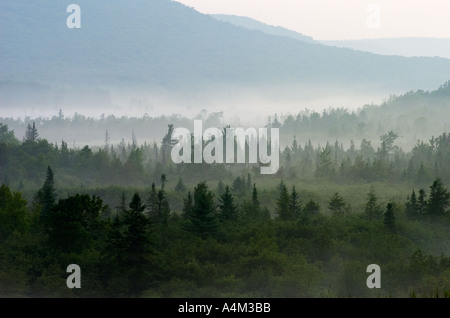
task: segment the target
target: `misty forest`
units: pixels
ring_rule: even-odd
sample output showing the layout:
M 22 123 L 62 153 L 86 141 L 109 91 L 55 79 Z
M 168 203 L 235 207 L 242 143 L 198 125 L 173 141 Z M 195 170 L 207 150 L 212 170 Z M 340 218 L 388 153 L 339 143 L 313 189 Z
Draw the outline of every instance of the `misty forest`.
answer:
M 89 1 L 49 0 L 19 1 L 0 0 L 0 297 L 204 298 L 450 298 L 450 39 L 404 38 L 354 42 L 354 50 L 341 41 L 335 45 L 277 26 L 267 25 L 252 18 L 221 14 L 205 14 L 174 0 Z M 279 132 L 279 164 L 274 174 L 261 174 L 268 162 L 250 162 L 250 150 L 245 150 L 246 163 L 173 162 L 172 151 L 178 143 L 172 132 L 181 127 L 193 133 L 196 120 L 201 120 L 203 129 L 252 128 Z M 81 271 L 80 286 L 69 286 L 68 266 L 76 264 Z M 370 288 L 368 266 L 379 265 L 379 288 Z M 310 19 L 323 29 L 328 20 L 318 14 Z M 385 48 L 380 54 L 364 49 L 376 44 Z M 215 140 L 204 138 L 202 147 L 210 146 Z M 359 21 L 366 21 L 365 7 Z M 240 144 L 250 149 L 251 140 Z
M 381 105 L 368 105 L 352 113 L 344 109 L 272 116 L 262 125 L 280 128 L 280 167 L 274 175 L 260 175 L 259 164 L 174 164 L 170 158 L 173 127 L 189 126 L 192 120 L 181 116 L 154 118 L 147 116 L 130 118 L 109 116 L 96 119 L 79 115 L 65 117 L 62 111 L 50 118 L 25 119 L 1 118 L 0 131 L 0 284 L 2 296 L 49 297 L 450 297 L 450 291 L 450 190 L 450 135 L 442 125 L 442 113 L 424 112 L 417 116 L 417 110 L 429 105 L 448 109 L 450 105 L 450 81 L 436 90 L 411 92 L 391 98 Z M 70 133 L 97 132 L 104 141 L 80 146 L 65 140 L 52 141 Z M 142 125 L 150 127 L 154 121 L 166 126 L 161 136 L 139 143 L 136 133 Z M 67 289 L 66 266 L 78 263 L 82 272 L 82 289 Z M 381 289 L 369 289 L 366 285 L 368 264 L 378 264 L 381 269 Z M 227 126 L 219 112 L 207 116 L 204 124 Z M 114 143 L 109 136 L 116 130 L 129 133 L 119 141 Z M 404 137 L 413 129 L 424 137 L 414 141 Z

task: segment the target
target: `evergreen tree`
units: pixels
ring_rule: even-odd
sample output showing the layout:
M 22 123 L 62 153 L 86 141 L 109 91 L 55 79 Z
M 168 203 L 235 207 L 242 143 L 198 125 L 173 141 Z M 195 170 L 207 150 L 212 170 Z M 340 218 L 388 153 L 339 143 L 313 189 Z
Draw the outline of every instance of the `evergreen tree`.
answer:
M 367 196 L 367 202 L 365 207 L 365 211 L 366 217 L 370 220 L 378 219 L 382 216 L 382 212 L 381 208 L 378 203 L 378 198 L 375 192 L 375 190 L 373 186 L 371 186 L 370 190 Z
M 47 224 L 48 218 L 56 202 L 56 190 L 54 184 L 54 175 L 52 170 L 50 166 L 48 166 L 47 171 L 46 178 L 43 186 L 39 189 L 35 195 L 35 203 L 41 206 L 41 210 L 40 217 L 41 222 L 45 227 Z
M 306 203 L 303 212 L 304 210 L 305 217 L 309 218 L 311 216 L 316 215 L 318 214 L 320 210 L 320 204 L 311 199 Z
M 222 180 L 220 180 L 218 184 L 216 192 L 218 196 L 222 195 L 223 194 L 225 190 L 225 186 Z
M 294 218 L 298 218 L 301 216 L 302 212 L 302 202 L 299 195 L 296 191 L 294 186 L 293 185 L 292 191 L 290 197 L 289 205 L 289 209 L 291 214 Z
M 283 182 L 280 187 L 280 192 L 279 197 L 276 202 L 276 212 L 280 220 L 292 220 L 294 217 L 294 215 L 290 209 L 290 196 L 286 187 Z
M 163 138 L 161 146 L 162 161 L 164 165 L 165 164 L 170 156 L 170 152 L 172 148 L 177 142 L 177 140 L 173 139 L 172 138 L 173 130 L 174 132 L 173 124 L 169 124 L 168 127 L 168 131 L 164 137 Z
M 396 227 L 395 222 L 395 217 L 394 208 L 392 203 L 388 203 L 384 215 L 384 224 L 387 229 L 392 232 L 394 232 Z
M 164 189 L 160 189 L 157 196 L 158 200 L 158 206 L 156 222 L 159 223 L 166 225 L 168 221 L 168 219 L 170 212 L 170 207 L 165 195 Z
M 346 210 L 346 203 L 343 197 L 337 192 L 335 192 L 331 197 L 329 201 L 328 207 L 329 209 L 333 214 L 333 215 L 340 216 L 345 216 Z
M 220 201 L 219 206 L 219 216 L 221 220 L 228 221 L 237 221 L 238 219 L 238 209 L 237 205 L 234 204 L 234 199 L 231 193 L 229 186 L 225 186 L 225 192 L 221 195 L 219 201 Z
M 186 191 L 186 187 L 182 180 L 182 178 L 180 177 L 176 186 L 175 189 L 176 192 L 184 192 Z
M 115 259 L 119 261 L 118 270 L 127 278 L 127 294 L 132 297 L 138 297 L 142 291 L 146 289 L 148 285 L 148 277 L 149 258 L 152 253 L 150 232 L 151 228 L 151 221 L 142 213 L 146 208 L 139 195 L 135 193 L 129 205 L 129 209 L 125 213 L 123 219 L 119 224 L 118 230 L 122 232 L 114 249 L 120 255 L 115 255 Z
M 159 202 L 158 196 L 158 192 L 156 188 L 155 183 L 152 183 L 150 191 L 150 194 L 146 204 L 147 208 L 147 213 L 149 217 L 153 219 L 157 218 Z
M 102 200 L 98 197 L 94 196 L 76 194 L 65 199 L 60 199 L 50 212 L 47 218 L 47 231 L 49 236 L 48 241 L 53 248 L 66 252 L 80 252 L 85 249 L 91 247 L 93 242 L 101 232 L 101 227 L 100 216 L 106 208 L 103 204 Z
M 193 208 L 193 197 L 192 199 L 191 191 L 188 191 L 187 197 L 188 198 L 184 199 L 184 203 L 182 213 L 182 218 L 185 220 L 189 220 L 191 216 Z
M 418 216 L 419 209 L 416 194 L 414 189 L 413 189 L 411 194 L 412 195 L 407 197 L 407 201 L 405 205 L 406 211 L 405 211 L 408 217 L 414 217 Z
M 251 177 L 250 173 L 248 173 L 247 178 L 247 188 L 249 192 L 252 188 L 252 184 Z
M 258 198 L 258 194 L 256 186 L 256 184 L 253 184 L 252 197 L 252 203 L 254 210 L 258 213 L 260 209 L 260 202 Z
M 424 189 L 420 189 L 419 191 L 419 195 L 417 201 L 417 215 L 422 216 L 426 214 L 427 212 L 427 206 L 428 204 L 427 197 L 426 193 Z
M 20 143 L 19 142 L 15 136 L 13 130 L 9 131 L 8 126 L 1 123 L 0 124 L 0 144 L 4 143 L 5 144 L 10 144 L 17 145 Z
M 245 179 L 244 179 L 239 176 L 233 181 L 232 187 L 233 193 L 234 191 L 236 195 L 240 196 L 244 195 L 246 188 L 245 183 Z
M 198 235 L 202 238 L 212 237 L 216 234 L 218 226 L 215 206 L 214 205 L 214 198 L 212 192 L 208 188 L 207 184 L 203 181 L 196 186 L 194 190 L 194 202 L 192 210 L 190 214 L 189 219 L 190 223 L 187 227 L 188 230 Z
M 26 131 L 25 136 L 23 139 L 24 142 L 27 142 L 34 143 L 39 141 L 39 135 L 35 126 L 35 122 L 33 122 L 33 125 L 28 124 L 27 127 Z
M 450 204 L 450 194 L 447 189 L 443 186 L 442 182 L 438 177 L 433 183 L 430 187 L 430 193 L 427 206 L 427 211 L 429 215 L 442 215 L 446 213 Z

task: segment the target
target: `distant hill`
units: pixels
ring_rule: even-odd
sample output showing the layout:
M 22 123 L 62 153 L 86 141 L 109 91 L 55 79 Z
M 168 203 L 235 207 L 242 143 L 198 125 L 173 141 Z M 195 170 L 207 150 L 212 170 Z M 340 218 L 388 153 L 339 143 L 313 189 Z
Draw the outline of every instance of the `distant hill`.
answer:
M 416 56 L 435 57 L 441 57 L 450 59 L 450 39 L 432 38 L 387 38 L 385 39 L 367 39 L 343 41 L 320 41 L 320 43 L 327 45 L 346 48 L 378 54 L 385 55 L 396 55 L 410 57 Z
M 77 4 L 81 7 L 81 29 L 66 28 L 67 6 L 74 1 L 60 0 L 37 0 L 29 1 L 1 0 L 0 5 L 0 107 L 13 107 L 17 104 L 44 107 L 50 104 L 56 108 L 71 102 L 93 109 L 101 103 L 113 106 L 117 104 L 116 97 L 121 91 L 138 89 L 144 93 L 174 96 L 176 92 L 183 92 L 183 102 L 190 96 L 203 98 L 205 106 L 214 104 L 211 95 L 217 93 L 226 97 L 234 94 L 230 87 L 244 93 L 253 92 L 257 96 L 273 94 L 273 102 L 282 104 L 282 98 L 294 95 L 294 100 L 302 100 L 304 95 L 325 96 L 329 90 L 338 96 L 351 96 L 373 92 L 383 95 L 418 89 L 432 89 L 447 81 L 450 73 L 450 60 L 441 58 L 411 58 L 379 55 L 299 40 L 286 36 L 276 36 L 225 23 L 174 1 L 164 0 L 93 1 L 78 0 Z
M 279 36 L 289 37 L 298 40 L 310 43 L 316 43 L 312 37 L 304 35 L 295 31 L 290 30 L 279 26 L 274 26 L 266 24 L 248 17 L 220 14 L 211 14 L 212 17 L 220 21 L 228 22 L 236 26 L 243 27 L 247 29 L 261 31 L 267 34 Z

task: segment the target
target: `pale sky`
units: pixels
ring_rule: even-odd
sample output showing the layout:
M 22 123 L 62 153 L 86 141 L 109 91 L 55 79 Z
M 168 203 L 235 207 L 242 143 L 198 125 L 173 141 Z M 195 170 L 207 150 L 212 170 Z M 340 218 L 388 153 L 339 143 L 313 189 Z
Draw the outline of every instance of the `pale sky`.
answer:
M 304 34 L 312 37 L 316 40 L 346 40 L 368 38 L 425 37 L 444 38 L 450 38 L 450 0 L 175 0 L 204 13 L 220 13 L 251 17 L 267 24 L 281 26 Z

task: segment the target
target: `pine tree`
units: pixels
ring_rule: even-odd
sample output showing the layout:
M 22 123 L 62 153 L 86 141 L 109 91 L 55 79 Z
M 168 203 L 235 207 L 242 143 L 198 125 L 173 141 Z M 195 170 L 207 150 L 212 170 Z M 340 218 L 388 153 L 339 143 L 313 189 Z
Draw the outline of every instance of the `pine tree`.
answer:
M 166 225 L 167 225 L 168 219 L 170 212 L 170 207 L 168 201 L 167 201 L 165 193 L 163 189 L 159 189 L 157 196 L 158 200 L 158 206 L 156 222 Z
M 220 180 L 218 184 L 216 192 L 218 196 L 222 195 L 223 194 L 225 190 L 225 186 L 222 180 Z
M 202 238 L 206 238 L 214 236 L 216 234 L 218 226 L 215 206 L 214 205 L 214 198 L 212 192 L 208 188 L 206 182 L 201 182 L 195 187 L 194 192 L 194 203 L 189 219 L 190 223 L 187 227 L 188 230 L 198 235 Z
M 420 189 L 419 191 L 419 195 L 417 201 L 417 215 L 422 216 L 426 214 L 427 212 L 427 206 L 428 204 L 427 197 L 426 193 L 424 189 Z
M 258 198 L 258 194 L 255 182 L 253 185 L 252 196 L 252 204 L 254 209 L 256 213 L 259 213 L 260 209 L 260 202 Z
M 135 193 L 130 203 L 129 208 L 126 212 L 122 224 L 125 229 L 122 241 L 119 245 L 124 248 L 121 252 L 122 263 L 120 267 L 124 268 L 129 281 L 128 292 L 131 296 L 138 296 L 146 287 L 146 269 L 148 265 L 148 256 L 152 254 L 151 247 L 151 240 L 150 236 L 151 222 L 143 213 L 146 208 L 139 195 Z
M 169 124 L 168 127 L 168 131 L 166 135 L 163 138 L 161 146 L 162 161 L 164 165 L 165 164 L 170 156 L 170 152 L 172 148 L 177 142 L 177 140 L 173 139 L 172 138 L 173 130 L 174 132 L 173 124 Z
M 330 199 L 328 206 L 329 210 L 332 211 L 333 215 L 340 216 L 345 216 L 346 210 L 346 203 L 343 197 L 337 192 L 335 192 Z
M 233 192 L 237 195 L 240 196 L 244 195 L 246 188 L 245 183 L 245 179 L 239 176 L 233 181 L 232 188 Z
M 396 227 L 395 223 L 395 219 L 394 208 L 392 203 L 388 203 L 384 215 L 384 224 L 387 229 L 392 232 L 394 232 Z
M 299 195 L 296 191 L 294 186 L 293 185 L 292 191 L 290 197 L 289 205 L 289 209 L 291 213 L 294 218 L 298 218 L 301 216 L 302 212 L 302 202 Z
M 370 220 L 378 219 L 382 216 L 382 212 L 381 208 L 378 203 L 378 198 L 375 192 L 375 190 L 373 186 L 372 185 L 369 192 L 367 195 L 367 202 L 365 207 L 365 211 L 366 217 Z
M 251 177 L 250 173 L 248 173 L 247 180 L 247 188 L 249 192 L 252 188 L 252 184 Z
M 26 131 L 25 136 L 23 139 L 24 142 L 29 142 L 34 143 L 39 141 L 39 135 L 35 126 L 35 122 L 33 122 L 33 125 L 28 124 L 27 127 Z
M 407 197 L 407 201 L 405 205 L 406 211 L 407 216 L 411 218 L 419 216 L 418 215 L 418 211 L 419 211 L 417 199 L 416 194 L 414 189 L 413 189 L 411 194 L 412 195 Z
M 156 188 L 154 181 L 151 186 L 149 198 L 148 198 L 146 206 L 147 206 L 147 213 L 149 217 L 153 219 L 157 218 L 159 201 L 158 198 L 158 192 Z
M 308 218 L 319 213 L 320 209 L 320 204 L 311 199 L 305 204 L 304 211 L 305 217 Z
M 193 208 L 193 199 L 191 193 L 191 191 L 189 191 L 185 200 L 184 198 L 184 203 L 182 213 L 182 218 L 185 220 L 189 220 L 191 216 Z
M 229 185 L 225 187 L 225 192 L 221 195 L 219 201 L 220 201 L 219 206 L 219 216 L 221 220 L 226 221 L 237 221 L 239 216 L 238 211 L 238 207 L 234 203 L 234 199 L 231 193 Z
M 35 195 L 35 202 L 41 206 L 41 210 L 40 219 L 41 223 L 47 226 L 49 216 L 52 210 L 55 205 L 57 196 L 56 195 L 56 190 L 54 184 L 54 175 L 52 169 L 48 165 L 46 178 L 43 186 L 39 189 Z
M 442 182 L 438 177 L 433 183 L 430 187 L 430 193 L 427 206 L 427 211 L 429 215 L 442 215 L 446 213 L 448 208 L 450 204 L 450 194 L 447 189 L 443 186 Z
M 294 215 L 290 209 L 290 196 L 288 192 L 287 188 L 283 183 L 279 185 L 280 191 L 279 197 L 276 202 L 276 212 L 280 220 L 292 220 L 294 217 Z
M 186 187 L 182 180 L 182 178 L 180 177 L 176 186 L 175 189 L 176 192 L 184 192 L 186 191 Z

